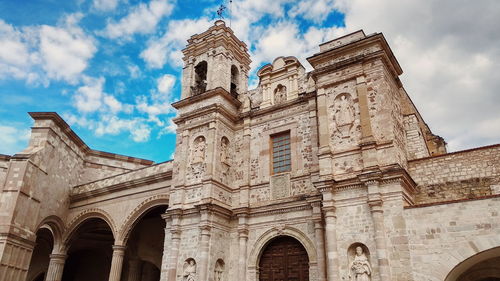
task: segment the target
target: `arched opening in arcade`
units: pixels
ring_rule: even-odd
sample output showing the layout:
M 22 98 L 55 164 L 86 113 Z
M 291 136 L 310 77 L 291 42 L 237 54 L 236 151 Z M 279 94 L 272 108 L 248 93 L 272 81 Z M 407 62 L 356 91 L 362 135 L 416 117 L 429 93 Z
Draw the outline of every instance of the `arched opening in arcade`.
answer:
M 302 244 L 295 238 L 288 236 L 279 236 L 269 241 L 263 250 L 260 256 L 258 271 L 260 281 L 287 281 L 291 280 L 298 281 L 309 281 L 309 258 L 306 250 Z
M 159 281 L 161 265 L 163 254 L 163 250 L 165 231 L 165 221 L 161 216 L 167 210 L 167 205 L 163 205 L 153 207 L 144 213 L 136 222 L 131 230 L 127 243 L 126 253 L 123 268 L 122 280 L 133 281 Z
M 90 218 L 81 224 L 72 235 L 68 243 L 67 259 L 64 268 L 62 281 L 78 281 L 101 280 L 108 280 L 110 271 L 113 251 L 112 247 L 114 243 L 114 237 L 111 229 L 107 222 L 99 218 Z
M 44 281 L 49 266 L 50 256 L 52 252 L 54 245 L 54 238 L 52 232 L 47 228 L 40 228 L 36 233 L 36 237 L 35 246 L 31 258 L 26 281 Z
M 500 247 L 496 247 L 479 253 L 465 260 L 456 266 L 448 275 L 444 281 L 500 281 Z

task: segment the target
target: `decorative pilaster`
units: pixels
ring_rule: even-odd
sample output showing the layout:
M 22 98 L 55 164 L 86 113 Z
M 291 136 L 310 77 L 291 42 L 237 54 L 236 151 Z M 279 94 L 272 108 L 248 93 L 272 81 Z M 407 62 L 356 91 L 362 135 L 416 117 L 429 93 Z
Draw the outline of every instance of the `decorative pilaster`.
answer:
M 325 229 L 327 257 L 327 276 L 329 281 L 334 280 L 339 280 L 339 263 L 337 247 L 336 226 L 336 220 L 335 207 L 330 206 L 323 209 L 326 223 Z
M 113 250 L 113 254 L 112 257 L 111 268 L 109 277 L 108 281 L 120 281 L 122 270 L 124 254 L 125 252 L 126 246 L 120 245 L 114 245 L 112 246 Z
M 326 273 L 325 262 L 326 264 L 325 257 L 324 233 L 324 230 L 325 232 L 321 217 L 314 219 L 315 239 L 317 251 L 318 273 L 318 281 L 326 281 Z
M 64 266 L 67 256 L 66 254 L 52 254 L 48 257 L 50 257 L 49 265 L 46 276 L 45 281 L 61 281 L 64 269 Z
M 380 275 L 380 280 L 390 280 L 390 273 L 389 262 L 387 253 L 386 238 L 384 222 L 383 208 L 382 207 L 383 203 L 379 189 L 379 185 L 378 181 L 374 180 L 370 180 L 365 183 L 368 187 L 368 202 L 372 216 L 375 234 L 375 240 L 377 257 Z
M 208 225 L 202 225 L 204 226 L 200 226 L 201 235 L 200 248 L 200 259 L 198 264 L 199 266 L 199 280 L 208 280 L 208 263 L 209 249 L 209 245 L 211 234 L 211 227 Z
M 246 281 L 247 264 L 248 230 L 247 219 L 248 219 L 246 214 L 238 215 L 239 223 L 238 229 L 239 247 L 238 270 L 238 275 L 241 281 Z
M 171 235 L 171 219 L 168 215 L 164 214 L 162 214 L 162 218 L 165 220 L 166 224 L 165 229 L 165 233 L 163 247 L 163 251 L 161 267 L 160 280 L 165 281 L 163 280 L 167 280 L 168 275 L 169 263 L 169 255 L 171 251 L 170 247 Z M 129 281 L 131 281 L 130 278 Z
M 177 227 L 172 227 L 171 232 L 171 246 L 169 258 L 168 267 L 167 281 L 176 281 L 176 274 L 178 257 L 180 244 L 181 232 L 179 228 Z

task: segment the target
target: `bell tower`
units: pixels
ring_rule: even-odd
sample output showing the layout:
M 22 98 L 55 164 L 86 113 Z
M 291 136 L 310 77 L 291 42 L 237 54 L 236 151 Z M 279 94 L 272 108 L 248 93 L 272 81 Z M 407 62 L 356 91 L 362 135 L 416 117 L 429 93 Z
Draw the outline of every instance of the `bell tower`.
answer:
M 240 93 L 247 91 L 248 75 L 251 62 L 246 44 L 238 39 L 230 28 L 226 26 L 223 20 L 217 20 L 214 25 L 204 32 L 200 34 L 195 34 L 189 38 L 187 47 L 182 51 L 184 56 L 183 59 L 184 62 L 181 99 L 192 97 L 217 88 L 222 88 L 235 97 Z

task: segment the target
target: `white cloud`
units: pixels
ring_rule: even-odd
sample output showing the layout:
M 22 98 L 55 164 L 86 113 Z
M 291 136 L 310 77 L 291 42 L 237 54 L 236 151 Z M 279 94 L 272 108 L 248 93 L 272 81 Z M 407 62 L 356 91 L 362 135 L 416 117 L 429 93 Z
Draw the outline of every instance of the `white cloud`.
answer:
M 157 88 L 160 93 L 165 94 L 169 94 L 175 84 L 176 78 L 175 76 L 168 74 L 166 74 L 157 79 Z
M 129 14 L 117 22 L 108 22 L 105 28 L 100 34 L 113 39 L 120 38 L 129 39 L 133 34 L 138 33 L 145 34 L 153 32 L 155 30 L 156 26 L 163 17 L 169 15 L 173 9 L 173 4 L 169 2 L 171 0 L 153 0 L 148 4 L 142 3 L 130 9 Z
M 84 84 L 77 89 L 73 98 L 74 100 L 74 105 L 78 110 L 79 112 L 86 113 L 92 113 L 98 111 L 116 114 L 120 112 L 131 113 L 133 110 L 133 105 L 125 104 L 119 101 L 113 96 L 104 92 L 105 77 L 94 78 L 90 77 L 84 77 Z
M 396 1 L 338 0 L 335 7 L 345 14 L 346 27 L 350 32 L 363 27 L 367 34 L 373 32 L 383 32 L 390 44 L 405 73 L 402 77 L 402 81 L 417 107 L 433 131 L 448 140 L 450 151 L 494 143 L 498 143 L 500 137 L 490 132 L 499 132 L 498 113 L 500 109 L 500 96 L 497 91 L 500 87 L 500 48 L 500 37 L 497 29 L 500 12 L 498 1 L 490 0 L 472 2 L 464 0 Z M 391 10 L 390 17 L 386 12 Z
M 46 71 L 49 78 L 60 80 L 64 80 L 71 83 L 77 83 L 81 74 L 88 67 L 88 62 L 93 56 L 97 49 L 93 38 L 83 32 L 84 31 L 76 25 L 82 16 L 79 14 L 71 14 L 65 20 L 63 26 L 59 27 L 45 25 L 41 25 L 39 33 L 40 39 L 40 56 L 43 62 L 42 67 Z
M 140 68 L 136 65 L 134 64 L 130 64 L 132 65 L 128 65 L 127 68 L 128 69 L 130 73 L 130 77 L 133 79 L 139 78 L 141 76 L 141 72 Z
M 168 25 L 167 29 L 163 36 L 159 38 L 154 38 L 149 41 L 145 50 L 141 52 L 140 56 L 147 64 L 150 68 L 162 68 L 168 60 L 170 60 L 170 64 L 178 67 L 182 66 L 182 54 L 180 50 L 185 47 L 187 40 L 191 35 L 202 32 L 212 25 L 211 21 L 206 18 L 201 18 L 194 20 L 190 19 L 180 20 L 171 20 Z
M 26 129 L 20 129 L 16 127 L 13 127 L 9 125 L 4 125 L 0 124 L 0 144 L 2 144 L 0 147 L 0 153 L 10 155 L 20 152 L 26 147 L 30 136 L 30 130 Z
M 334 6 L 335 0 L 302 0 L 291 8 L 288 14 L 292 17 L 300 16 L 304 18 L 312 21 L 316 23 L 322 23 L 333 10 Z
M 93 0 L 93 4 L 92 5 L 96 10 L 103 11 L 110 11 L 115 9 L 116 8 L 119 1 L 117 0 Z

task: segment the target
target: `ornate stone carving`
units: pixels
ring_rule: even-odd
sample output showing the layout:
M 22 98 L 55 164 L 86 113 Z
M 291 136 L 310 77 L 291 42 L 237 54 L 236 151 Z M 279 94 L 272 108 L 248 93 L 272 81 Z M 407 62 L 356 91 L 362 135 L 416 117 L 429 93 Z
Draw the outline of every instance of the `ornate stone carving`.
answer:
M 203 163 L 205 158 L 206 142 L 204 137 L 203 136 L 199 136 L 194 140 L 191 161 L 192 164 L 201 163 Z
M 274 91 L 274 104 L 279 104 L 285 102 L 287 99 L 287 91 L 286 87 L 280 84 L 279 84 Z
M 183 267 L 183 281 L 196 281 L 196 263 L 194 259 L 190 258 L 186 260 Z
M 354 123 L 355 117 L 355 111 L 351 97 L 348 93 L 344 93 L 337 96 L 334 101 L 334 117 L 336 125 L 336 128 L 340 133 L 343 138 L 349 137 L 349 133 Z
M 353 281 L 370 281 L 371 279 L 372 268 L 369 259 L 369 255 L 367 256 L 368 251 L 366 246 L 360 243 L 356 243 L 351 246 L 350 254 L 350 258 L 351 262 L 350 261 L 349 268 L 350 272 L 349 279 Z
M 284 198 L 290 196 L 290 175 L 288 174 L 282 174 L 284 175 L 279 175 L 271 177 L 271 186 L 273 199 L 277 199 Z
M 222 259 L 218 259 L 215 265 L 214 276 L 214 280 L 217 281 L 222 281 L 223 279 L 224 269 L 224 265 L 225 265 L 223 260 Z

